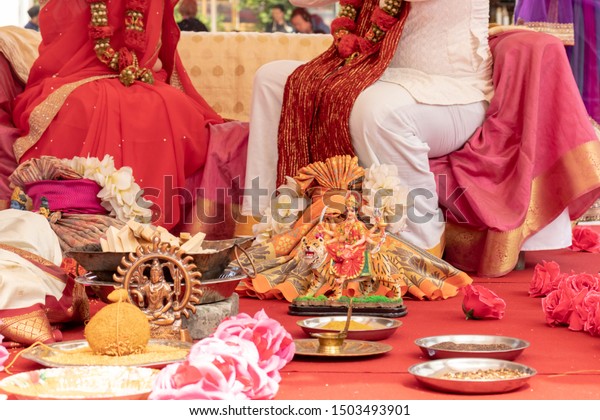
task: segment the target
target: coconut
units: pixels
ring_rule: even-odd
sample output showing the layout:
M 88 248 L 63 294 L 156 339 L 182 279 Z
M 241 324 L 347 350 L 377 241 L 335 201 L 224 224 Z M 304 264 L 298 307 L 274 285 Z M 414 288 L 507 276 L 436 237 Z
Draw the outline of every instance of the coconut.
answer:
M 123 289 L 117 289 L 107 297 L 112 302 L 100 310 L 93 316 L 85 327 L 84 334 L 92 351 L 97 354 L 112 356 L 121 356 L 144 353 L 150 338 L 150 324 L 145 314 L 136 306 L 128 302 L 128 293 Z

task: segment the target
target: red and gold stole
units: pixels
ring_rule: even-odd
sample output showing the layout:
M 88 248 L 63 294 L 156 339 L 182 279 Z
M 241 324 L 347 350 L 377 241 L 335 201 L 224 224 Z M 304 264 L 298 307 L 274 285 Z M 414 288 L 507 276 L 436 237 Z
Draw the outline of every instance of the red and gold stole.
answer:
M 37 341 L 42 342 L 55 342 L 51 324 L 52 320 L 64 321 L 73 316 L 67 312 L 71 304 L 72 282 L 68 280 L 67 275 L 60 267 L 42 257 L 25 250 L 1 243 L 0 248 L 18 255 L 27 260 L 60 282 L 65 283 L 64 297 L 58 301 L 53 297 L 47 298 L 45 304 L 35 303 L 30 306 L 16 309 L 6 309 L 0 310 L 0 333 L 7 341 L 19 343 L 23 345 L 30 345 Z
M 357 97 L 366 88 L 378 80 L 388 66 L 397 48 L 409 9 L 409 4 L 402 2 L 397 17 L 381 39 L 347 58 L 339 53 L 339 38 L 334 34 L 335 41 L 329 49 L 311 61 L 301 66 L 291 74 L 286 83 L 278 135 L 278 186 L 285 181 L 285 176 L 293 176 L 303 167 L 313 162 L 324 161 L 328 158 L 338 155 L 355 155 L 351 142 L 349 123 L 350 112 Z M 357 44 L 367 45 L 366 40 L 373 37 L 373 24 L 380 15 L 379 0 L 365 0 L 356 19 L 356 28 Z M 333 22 L 332 31 L 336 34 Z

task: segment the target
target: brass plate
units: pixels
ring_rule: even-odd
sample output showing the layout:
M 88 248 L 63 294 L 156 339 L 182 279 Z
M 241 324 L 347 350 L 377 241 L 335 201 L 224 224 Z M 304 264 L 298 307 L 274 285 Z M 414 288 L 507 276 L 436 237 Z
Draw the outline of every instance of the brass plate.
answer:
M 352 321 L 360 323 L 369 327 L 369 329 L 359 330 L 348 329 L 348 339 L 355 340 L 377 341 L 389 338 L 396 331 L 398 327 L 402 325 L 402 322 L 394 319 L 380 317 L 364 316 L 356 316 L 352 315 Z M 348 316 L 323 316 L 321 317 L 309 318 L 301 321 L 297 321 L 297 325 L 301 327 L 305 333 L 309 335 L 313 333 L 328 332 L 338 332 L 338 330 L 324 328 L 329 322 L 345 322 Z
M 75 351 L 90 348 L 86 340 L 72 340 L 28 348 L 21 353 L 21 357 L 35 362 L 47 367 L 58 367 L 85 366 L 90 363 L 82 363 L 75 358 L 70 362 L 58 362 L 54 360 L 56 356 L 65 351 Z M 97 365 L 116 366 L 130 366 L 160 368 L 168 364 L 182 361 L 186 358 L 175 358 L 164 355 L 157 354 L 156 360 L 146 360 L 143 362 L 136 362 L 134 358 L 127 356 L 122 357 L 123 362 L 117 363 L 113 362 L 114 356 L 101 356 L 111 360 L 108 364 L 96 363 Z M 192 344 L 183 341 L 151 339 L 148 344 L 153 345 L 167 346 L 176 349 L 189 350 Z
M 490 335 L 466 335 L 445 335 L 426 337 L 415 340 L 415 344 L 421 348 L 422 353 L 432 359 L 437 359 L 463 357 L 478 357 L 508 360 L 513 360 L 521 354 L 531 343 L 521 339 L 510 337 Z M 494 350 L 479 350 L 437 349 L 432 347 L 436 345 L 445 342 L 468 345 L 502 345 L 510 348 Z
M 514 391 L 524 386 L 530 378 L 537 374 L 536 370 L 525 365 L 505 360 L 482 358 L 449 358 L 430 361 L 411 366 L 408 370 L 420 383 L 436 391 L 465 394 L 490 394 Z M 518 371 L 522 376 L 506 379 L 450 379 L 442 377 L 447 373 L 468 372 L 489 369 L 508 369 Z
M 319 351 L 319 344 L 317 339 L 298 339 L 294 341 L 296 348 L 295 355 L 300 356 L 310 356 L 334 358 L 363 357 L 377 355 L 386 353 L 392 350 L 392 346 L 387 344 L 377 342 L 356 340 L 345 340 L 342 345 L 339 352 L 333 353 L 324 353 Z
M 84 366 L 82 367 L 74 367 L 43 369 L 16 374 L 0 380 L 0 390 L 13 396 L 17 399 L 69 400 L 92 399 L 98 400 L 115 399 L 146 399 L 151 391 L 154 378 L 159 371 L 154 369 L 133 367 L 113 366 Z

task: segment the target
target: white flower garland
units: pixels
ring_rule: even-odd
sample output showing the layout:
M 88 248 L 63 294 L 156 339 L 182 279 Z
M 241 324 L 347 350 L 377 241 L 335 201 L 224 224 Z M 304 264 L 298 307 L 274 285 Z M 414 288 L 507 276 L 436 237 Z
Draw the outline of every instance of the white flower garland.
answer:
M 263 242 L 275 235 L 291 228 L 298 219 L 309 203 L 308 199 L 303 196 L 300 191 L 300 187 L 294 179 L 290 177 L 286 177 L 286 183 L 282 185 L 278 188 L 276 197 L 272 200 L 270 205 L 262 212 L 261 222 L 253 226 L 253 232 L 256 237 L 254 244 Z
M 102 200 L 101 204 L 111 215 L 124 222 L 133 219 L 142 222 L 147 222 L 151 219 L 152 213 L 150 209 L 151 203 L 145 200 L 141 196 L 142 191 L 140 187 L 135 181 L 132 168 L 126 166 L 116 169 L 113 157 L 107 154 L 101 161 L 95 157 L 75 157 L 71 159 L 62 159 L 63 163 L 69 166 L 84 178 L 92 180 L 102 187 L 97 196 Z
M 407 205 L 408 189 L 403 185 L 398 173 L 398 168 L 394 165 L 383 164 L 379 165 L 373 165 L 369 168 L 365 170 L 365 177 L 363 183 L 362 195 L 365 202 L 362 208 L 362 212 L 369 217 L 371 223 L 375 223 L 375 219 L 379 215 L 386 224 L 386 230 L 392 233 L 398 233 L 404 229 L 406 225 L 407 215 Z

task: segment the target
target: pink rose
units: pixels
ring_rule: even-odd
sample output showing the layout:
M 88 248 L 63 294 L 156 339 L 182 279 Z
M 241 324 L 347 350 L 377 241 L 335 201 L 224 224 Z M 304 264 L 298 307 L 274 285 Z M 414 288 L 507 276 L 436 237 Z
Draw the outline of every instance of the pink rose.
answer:
M 542 307 L 545 314 L 547 324 L 553 326 L 568 325 L 573 310 L 572 305 L 572 295 L 568 294 L 568 290 L 562 289 L 552 290 L 545 298 L 542 298 Z
M 237 336 L 231 336 L 225 339 L 220 339 L 216 337 L 209 337 L 202 340 L 193 346 L 188 357 L 191 364 L 198 362 L 203 363 L 208 360 L 217 365 L 225 372 L 231 371 L 235 373 L 235 380 L 243 384 L 243 392 L 251 399 L 272 399 L 278 390 L 280 377 L 271 375 L 260 366 L 259 351 L 253 342 Z
M 267 316 L 264 310 L 260 310 L 252 318 L 247 314 L 243 313 L 223 321 L 217 328 L 213 336 L 225 340 L 232 336 L 237 336 L 246 340 L 253 342 L 258 350 L 259 356 L 259 366 L 263 369 L 271 376 L 280 381 L 279 370 L 289 362 L 294 356 L 295 348 L 293 340 L 291 336 L 279 322 Z
M 501 319 L 504 315 L 506 307 L 505 301 L 493 292 L 485 287 L 480 285 L 475 285 L 471 284 L 466 286 L 461 289 L 464 293 L 464 297 L 462 307 L 467 319 Z
M 205 338 L 193 346 L 186 361 L 173 365 L 169 365 L 160 372 L 154 384 L 150 399 L 209 399 L 213 400 L 234 399 L 272 399 L 278 391 L 278 382 L 267 374 L 258 364 L 258 352 L 253 343 L 238 337 L 232 336 L 226 341 L 213 337 Z
M 3 340 L 4 337 L 0 334 L 0 370 L 1 372 L 4 368 L 4 364 L 8 358 L 9 354 L 6 348 L 2 345 L 1 344 Z
M 295 348 L 291 335 L 276 321 L 270 318 L 261 310 L 252 317 L 246 314 L 240 314 L 223 321 L 212 336 L 206 338 L 193 345 L 186 360 L 176 365 L 169 365 L 159 373 L 149 398 L 154 399 L 271 399 L 276 395 L 281 377 L 278 370 L 293 358 Z
M 588 292 L 583 301 L 583 306 L 587 313 L 584 325 L 583 330 L 589 333 L 594 336 L 600 336 L 600 292 L 596 291 Z
M 575 227 L 573 230 L 572 244 L 570 248 L 574 251 L 600 252 L 600 234 L 589 228 L 583 227 Z
M 538 297 L 545 296 L 556 288 L 561 278 L 560 266 L 556 262 L 552 261 L 550 262 L 542 261 L 542 263 L 535 266 L 533 275 L 529 289 L 529 295 L 532 297 Z
M 230 380 L 218 367 L 213 364 L 208 362 L 201 365 L 191 365 L 188 360 L 181 363 L 170 364 L 163 368 L 155 378 L 152 391 L 148 398 L 156 400 L 189 400 L 193 399 L 216 400 L 220 400 L 249 399 L 242 391 L 242 385 L 234 380 Z

